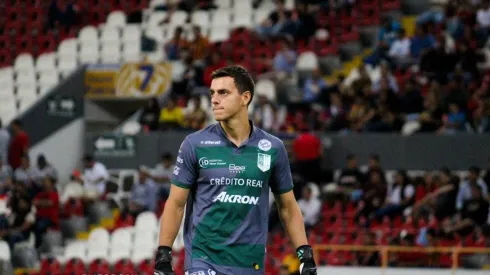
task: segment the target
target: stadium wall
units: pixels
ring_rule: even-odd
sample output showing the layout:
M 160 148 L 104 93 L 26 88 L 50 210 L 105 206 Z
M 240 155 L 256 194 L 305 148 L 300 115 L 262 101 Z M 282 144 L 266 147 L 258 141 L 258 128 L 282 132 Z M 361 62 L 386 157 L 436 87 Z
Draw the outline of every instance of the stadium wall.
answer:
M 490 147 L 490 135 L 482 135 L 462 134 L 447 136 L 426 135 L 404 136 L 385 134 L 359 134 L 346 136 L 334 135 L 322 135 L 325 153 L 325 166 L 334 169 L 339 169 L 345 167 L 345 157 L 350 153 L 356 154 L 361 162 L 365 162 L 370 154 L 375 153 L 380 154 L 384 169 L 398 169 L 402 167 L 409 170 L 434 170 L 439 169 L 443 166 L 456 170 L 466 170 L 470 165 L 486 166 L 490 153 L 481 149 Z M 133 150 L 124 147 L 125 142 L 120 142 L 123 138 L 114 134 L 105 134 L 102 140 L 100 135 L 88 134 L 85 139 L 85 149 L 87 153 L 93 154 L 110 168 L 118 168 L 133 169 L 141 165 L 148 165 L 153 166 L 158 160 L 161 153 L 168 152 L 176 155 L 182 141 L 188 133 L 178 132 L 170 133 L 151 133 L 128 137 L 134 144 Z M 291 144 L 294 137 L 281 137 L 287 147 Z
M 354 274 L 371 275 L 414 275 L 412 274 L 422 275 L 486 275 L 490 274 L 488 270 L 480 270 L 458 269 L 453 273 L 451 269 L 441 269 L 433 268 L 435 269 L 409 268 L 391 268 L 383 269 L 379 268 L 357 267 L 318 267 L 318 275 L 350 275 Z

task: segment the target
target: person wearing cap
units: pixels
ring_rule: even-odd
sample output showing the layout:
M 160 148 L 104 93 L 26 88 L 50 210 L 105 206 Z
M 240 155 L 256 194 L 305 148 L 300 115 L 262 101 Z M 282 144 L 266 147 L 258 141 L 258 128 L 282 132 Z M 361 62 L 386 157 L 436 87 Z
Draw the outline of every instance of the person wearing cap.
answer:
M 70 199 L 81 199 L 83 198 L 85 194 L 85 190 L 83 186 L 83 181 L 81 176 L 81 172 L 78 170 L 74 170 L 70 178 L 70 181 L 64 186 L 63 191 L 60 198 L 61 203 L 64 204 Z

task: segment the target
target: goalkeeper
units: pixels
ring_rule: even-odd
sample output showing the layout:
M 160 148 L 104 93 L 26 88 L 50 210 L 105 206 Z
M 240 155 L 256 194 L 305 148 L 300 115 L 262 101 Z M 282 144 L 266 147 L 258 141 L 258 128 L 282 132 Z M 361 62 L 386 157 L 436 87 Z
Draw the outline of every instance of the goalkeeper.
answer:
M 248 72 L 240 66 L 228 66 L 213 72 L 210 92 L 213 114 L 218 123 L 187 136 L 180 147 L 173 174 L 171 190 L 162 216 L 159 243 L 155 264 L 155 275 L 165 275 L 174 274 L 171 264 L 171 248 L 178 232 L 185 208 L 184 236 L 185 250 L 185 272 L 189 275 L 251 275 L 265 274 L 265 258 L 268 228 L 269 200 L 269 187 L 274 194 L 281 220 L 295 248 L 301 263 L 300 275 L 310 275 L 317 274 L 312 249 L 307 243 L 302 215 L 292 192 L 293 185 L 287 153 L 281 140 L 254 126 L 248 118 L 248 107 L 254 95 L 254 83 Z

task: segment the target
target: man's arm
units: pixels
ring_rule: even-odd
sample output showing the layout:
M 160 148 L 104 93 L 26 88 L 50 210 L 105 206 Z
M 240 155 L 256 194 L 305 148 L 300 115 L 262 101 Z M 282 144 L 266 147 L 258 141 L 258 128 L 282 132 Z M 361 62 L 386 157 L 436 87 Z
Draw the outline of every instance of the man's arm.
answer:
M 307 245 L 307 241 L 304 224 L 303 217 L 300 209 L 294 196 L 293 190 L 283 194 L 276 194 L 275 197 L 276 202 L 280 219 L 293 244 L 295 248 L 305 245 Z
M 172 247 L 179 230 L 184 213 L 185 207 L 189 193 L 189 189 L 182 188 L 172 184 L 169 197 L 167 201 L 163 212 L 161 221 L 160 232 L 159 245 L 162 246 Z

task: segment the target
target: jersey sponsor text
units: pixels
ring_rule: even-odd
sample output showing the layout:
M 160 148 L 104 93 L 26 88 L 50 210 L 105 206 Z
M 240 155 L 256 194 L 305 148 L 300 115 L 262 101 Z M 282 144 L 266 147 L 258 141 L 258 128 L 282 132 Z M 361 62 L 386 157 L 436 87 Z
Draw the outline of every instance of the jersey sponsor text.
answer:
M 230 195 L 225 192 L 221 192 L 213 201 L 214 202 L 221 201 L 219 202 L 228 203 L 233 203 L 246 204 L 257 205 L 258 203 L 259 197 L 246 196 L 238 195 Z
M 228 178 L 222 177 L 220 178 L 211 178 L 210 180 L 210 184 L 213 185 L 225 185 L 242 186 L 253 187 L 262 188 L 263 185 L 263 181 L 259 180 L 252 179 L 232 178 Z

